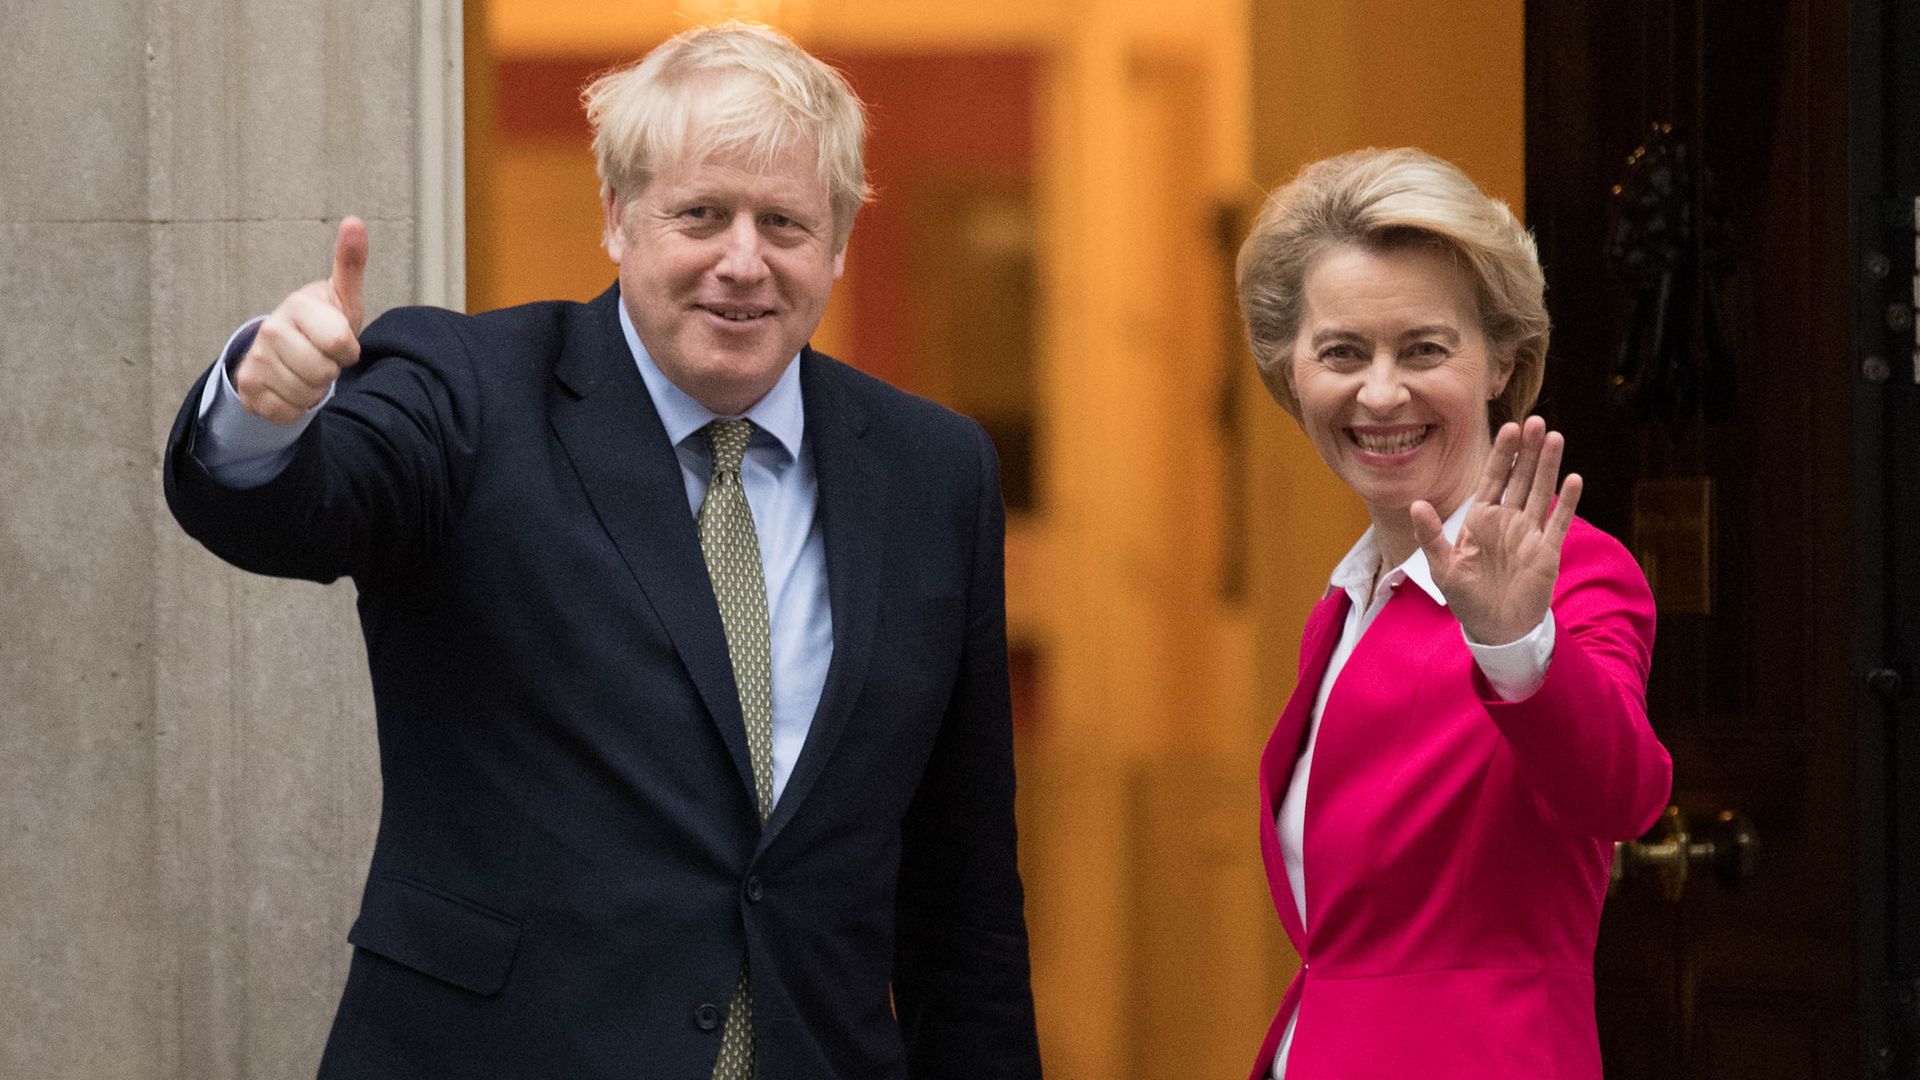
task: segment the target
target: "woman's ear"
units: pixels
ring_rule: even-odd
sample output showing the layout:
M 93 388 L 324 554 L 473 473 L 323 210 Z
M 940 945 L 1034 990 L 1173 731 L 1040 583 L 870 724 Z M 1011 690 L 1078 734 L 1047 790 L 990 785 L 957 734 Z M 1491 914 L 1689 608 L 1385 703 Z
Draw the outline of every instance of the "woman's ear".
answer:
M 1511 379 L 1517 365 L 1517 347 L 1492 346 L 1490 350 L 1491 364 L 1488 372 L 1489 388 L 1486 399 L 1490 401 L 1500 398 Z

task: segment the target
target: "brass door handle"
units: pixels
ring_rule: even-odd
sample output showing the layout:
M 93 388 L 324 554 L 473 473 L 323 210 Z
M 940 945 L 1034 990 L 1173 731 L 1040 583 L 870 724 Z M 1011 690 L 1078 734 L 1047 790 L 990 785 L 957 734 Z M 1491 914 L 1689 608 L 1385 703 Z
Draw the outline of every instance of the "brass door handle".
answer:
M 1759 842 L 1746 815 L 1730 809 L 1720 812 L 1696 832 L 1683 809 L 1670 805 L 1647 836 L 1631 842 L 1616 842 L 1609 884 L 1609 895 L 1617 894 L 1626 879 L 1654 878 L 1669 902 L 1678 902 L 1694 869 L 1708 869 L 1723 887 L 1731 888 L 1755 874 Z

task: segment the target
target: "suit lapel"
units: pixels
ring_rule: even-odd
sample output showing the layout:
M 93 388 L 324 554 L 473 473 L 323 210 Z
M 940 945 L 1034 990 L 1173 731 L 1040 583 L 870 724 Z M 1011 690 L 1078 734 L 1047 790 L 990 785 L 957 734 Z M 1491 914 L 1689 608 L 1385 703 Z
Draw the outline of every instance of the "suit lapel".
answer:
M 1338 632 L 1350 600 L 1343 589 L 1331 589 L 1314 608 L 1303 630 L 1300 652 L 1301 661 L 1298 681 L 1270 738 L 1263 760 L 1263 774 L 1272 772 L 1268 792 L 1276 807 L 1302 747 L 1313 703 L 1339 637 Z
M 799 757 L 762 836 L 761 849 L 765 849 L 792 818 L 817 781 L 849 719 L 872 656 L 879 597 L 878 570 L 883 564 L 885 475 L 873 447 L 864 440 L 869 418 L 839 387 L 834 363 L 808 349 L 802 355 L 801 377 L 806 436 L 814 453 L 832 621 L 833 652 L 818 706 Z
M 1344 589 L 1332 589 L 1314 608 L 1303 631 L 1300 651 L 1301 661 L 1299 678 L 1265 748 L 1259 768 L 1262 854 L 1277 910 L 1291 938 L 1304 948 L 1305 935 L 1280 848 L 1276 816 L 1301 750 L 1313 706 L 1339 635 L 1349 602 Z
M 732 757 L 745 791 L 753 791 L 752 773 L 736 687 L 718 609 L 701 552 L 678 460 L 618 324 L 616 287 L 592 302 L 584 319 L 587 325 L 572 332 L 556 369 L 557 388 L 549 395 L 549 419 L 602 523 L 677 650 Z

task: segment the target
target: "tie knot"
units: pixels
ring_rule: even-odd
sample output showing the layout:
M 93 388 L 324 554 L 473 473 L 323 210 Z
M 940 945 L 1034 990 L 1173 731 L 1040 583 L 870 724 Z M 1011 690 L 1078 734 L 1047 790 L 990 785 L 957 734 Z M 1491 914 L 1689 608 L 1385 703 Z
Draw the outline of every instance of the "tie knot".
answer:
M 712 458 L 712 467 L 715 474 L 740 472 L 745 450 L 754 430 L 754 424 L 747 418 L 727 420 L 714 420 L 704 427 L 702 431 L 708 442 Z

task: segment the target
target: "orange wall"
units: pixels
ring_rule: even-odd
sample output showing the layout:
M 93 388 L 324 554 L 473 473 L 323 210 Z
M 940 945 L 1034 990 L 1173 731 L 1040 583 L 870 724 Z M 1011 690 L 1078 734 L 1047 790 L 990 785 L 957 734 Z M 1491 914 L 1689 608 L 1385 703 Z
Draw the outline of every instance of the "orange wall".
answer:
M 910 364 L 915 350 L 910 268 L 916 256 L 908 194 L 917 183 L 951 174 L 984 174 L 1028 181 L 1033 176 L 1035 96 L 1039 62 L 1031 54 L 942 52 L 933 54 L 826 55 L 842 69 L 868 108 L 872 128 L 866 162 L 878 197 L 861 214 L 850 243 L 845 280 L 852 296 L 851 362 L 909 389 L 916 388 Z
M 1264 0 L 1253 5 L 1254 170 L 1267 187 L 1284 180 L 1305 162 L 1365 145 L 1416 145 L 1453 161 L 1475 177 L 1489 193 L 1519 207 L 1523 202 L 1523 0 L 1341 0 Z

